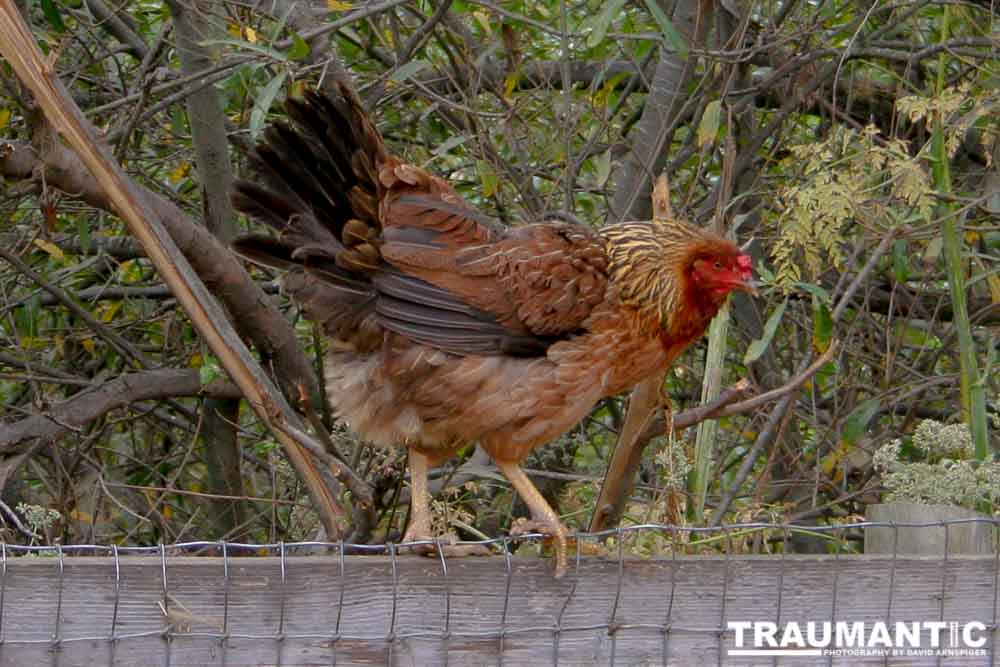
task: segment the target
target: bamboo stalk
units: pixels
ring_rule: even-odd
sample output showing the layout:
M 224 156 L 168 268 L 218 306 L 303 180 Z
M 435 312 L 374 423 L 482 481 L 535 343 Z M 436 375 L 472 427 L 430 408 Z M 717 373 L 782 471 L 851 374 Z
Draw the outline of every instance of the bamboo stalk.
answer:
M 688 478 L 688 482 L 691 499 L 687 508 L 688 519 L 697 526 L 704 522 L 704 511 L 710 482 L 709 469 L 715 457 L 718 421 L 713 419 L 701 422 L 698 426 L 695 443 L 694 464 Z M 706 404 L 715 399 L 721 391 L 730 316 L 729 300 L 727 300 L 710 325 L 702 389 L 701 403 Z
M 963 241 L 953 203 L 943 200 L 938 206 L 936 214 L 941 220 L 942 246 L 953 304 L 953 321 L 956 331 L 959 349 L 961 415 L 971 431 L 976 458 L 982 462 L 989 456 L 988 425 L 985 401 L 985 381 L 979 374 L 974 341 L 968 312 L 966 278 L 962 259 Z M 932 171 L 936 189 L 942 193 L 950 193 L 952 188 L 949 159 L 944 134 L 945 119 L 939 109 L 935 115 L 932 133 Z M 945 84 L 946 72 L 945 51 L 939 57 L 936 87 L 936 95 L 941 96 Z M 950 14 L 948 6 L 943 6 L 940 41 L 944 42 L 948 39 Z

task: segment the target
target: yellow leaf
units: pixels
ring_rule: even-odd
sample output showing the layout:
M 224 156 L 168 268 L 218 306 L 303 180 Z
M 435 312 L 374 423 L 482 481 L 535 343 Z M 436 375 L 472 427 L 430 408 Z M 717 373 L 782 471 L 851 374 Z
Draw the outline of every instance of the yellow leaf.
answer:
M 247 41 L 251 43 L 257 43 L 257 34 L 255 30 L 249 26 L 244 29 L 244 35 Z
M 164 518 L 170 520 L 173 516 L 173 511 L 171 505 L 164 505 L 161 511 L 161 513 Z
M 519 81 L 520 75 L 516 72 L 512 72 L 506 77 L 504 87 L 504 99 L 510 100 L 515 89 Z
M 704 112 L 697 131 L 697 140 L 699 147 L 704 147 L 714 141 L 719 129 L 721 117 L 721 104 L 720 100 L 711 100 L 707 106 Z
M 327 6 L 330 11 L 342 12 L 347 11 L 353 8 L 352 3 L 345 0 L 327 0 Z
M 492 31 L 490 25 L 489 15 L 485 12 L 480 10 L 473 12 L 473 16 L 481 26 L 486 34 L 491 37 Z
M 0 110 L 0 129 L 5 128 L 8 124 L 11 117 L 12 113 L 10 109 L 5 108 Z
M 309 86 L 304 79 L 295 81 L 291 86 L 291 90 L 288 96 L 299 100 L 303 99 Z
M 993 304 L 1000 304 L 1000 276 L 993 274 L 987 276 L 987 281 Z
M 81 340 L 81 346 L 92 356 L 96 357 L 96 347 L 94 341 L 89 337 Z
M 33 243 L 39 248 L 58 260 L 63 261 L 65 258 L 63 251 L 57 246 L 51 242 L 44 239 L 36 238 Z
M 183 162 L 170 173 L 169 177 L 172 183 L 176 183 L 186 177 L 190 171 L 191 165 L 187 162 Z
M 626 72 L 611 77 L 605 81 L 601 88 L 593 95 L 592 99 L 595 106 L 602 107 L 606 106 L 611 94 L 622 80 L 628 76 Z
M 101 321 L 105 323 L 111 322 L 121 307 L 123 302 L 121 301 L 116 301 L 114 302 L 110 302 L 104 309 L 104 311 L 101 316 Z
M 235 38 L 241 37 L 241 27 L 237 23 L 231 22 L 227 26 L 227 30 L 228 34 Z
M 202 356 L 200 353 L 196 353 L 190 358 L 189 363 L 189 367 L 194 368 L 199 368 L 203 365 L 204 361 Z

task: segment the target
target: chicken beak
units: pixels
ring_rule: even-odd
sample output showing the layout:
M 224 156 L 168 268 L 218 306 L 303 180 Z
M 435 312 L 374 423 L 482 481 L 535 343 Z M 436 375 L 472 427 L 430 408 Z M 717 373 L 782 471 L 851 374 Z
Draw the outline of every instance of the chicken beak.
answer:
M 742 291 L 747 293 L 751 296 L 755 297 L 759 295 L 759 290 L 762 286 L 762 282 L 752 279 L 737 284 L 735 287 L 736 290 Z

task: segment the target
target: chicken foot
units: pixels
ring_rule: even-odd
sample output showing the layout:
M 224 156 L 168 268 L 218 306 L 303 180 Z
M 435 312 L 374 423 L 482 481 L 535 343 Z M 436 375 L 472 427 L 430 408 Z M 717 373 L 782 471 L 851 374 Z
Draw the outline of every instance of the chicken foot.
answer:
M 404 543 L 437 539 L 432 532 L 430 508 L 430 495 L 428 489 L 428 457 L 410 447 L 408 451 L 408 464 L 411 480 L 411 507 L 409 524 L 402 539 Z M 410 548 L 423 555 L 434 556 L 440 553 L 447 557 L 456 557 L 491 555 L 491 551 L 483 545 L 477 544 L 460 545 L 440 543 L 416 545 Z
M 553 539 L 555 555 L 555 578 L 561 578 L 567 571 L 567 554 L 568 530 L 553 509 L 519 466 L 511 463 L 503 463 L 498 461 L 497 466 L 524 501 L 531 513 L 533 520 L 519 519 L 511 530 L 511 534 L 516 535 L 536 531 L 549 536 Z

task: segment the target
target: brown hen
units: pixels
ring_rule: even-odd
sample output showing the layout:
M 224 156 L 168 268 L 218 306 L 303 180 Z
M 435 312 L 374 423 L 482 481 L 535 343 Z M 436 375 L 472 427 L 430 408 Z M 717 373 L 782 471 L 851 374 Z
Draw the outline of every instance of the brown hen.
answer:
M 702 333 L 730 291 L 749 288 L 750 260 L 735 245 L 711 233 L 675 219 L 622 223 L 595 230 L 576 224 L 549 222 L 504 228 L 467 205 L 445 181 L 390 154 L 353 92 L 343 87 L 335 100 L 312 91 L 286 105 L 291 124 L 272 125 L 250 159 L 257 180 L 238 182 L 233 201 L 239 210 L 277 230 L 278 236 L 249 235 L 238 240 L 234 249 L 250 260 L 287 270 L 282 287 L 329 336 L 327 388 L 334 410 L 359 436 L 377 445 L 408 447 L 412 488 L 411 520 L 404 540 L 432 540 L 427 487 L 427 468 L 468 443 L 479 441 L 530 508 L 535 528 L 554 537 L 557 577 L 566 570 L 566 527 L 518 465 L 535 447 L 555 439 L 578 423 L 600 399 L 622 393 L 649 375 L 663 370 Z

